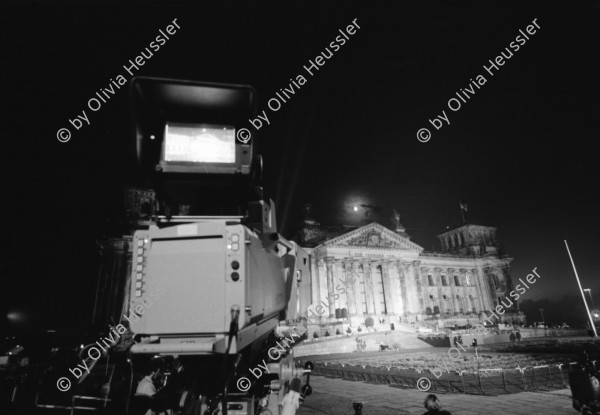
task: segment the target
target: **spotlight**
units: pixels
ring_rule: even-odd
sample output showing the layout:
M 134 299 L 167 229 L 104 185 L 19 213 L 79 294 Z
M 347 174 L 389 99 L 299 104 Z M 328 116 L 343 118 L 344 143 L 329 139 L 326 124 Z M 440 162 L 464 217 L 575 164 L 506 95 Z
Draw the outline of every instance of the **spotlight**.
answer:
M 358 207 L 356 206 L 354 206 L 353 209 L 354 212 L 357 212 L 358 211 Z

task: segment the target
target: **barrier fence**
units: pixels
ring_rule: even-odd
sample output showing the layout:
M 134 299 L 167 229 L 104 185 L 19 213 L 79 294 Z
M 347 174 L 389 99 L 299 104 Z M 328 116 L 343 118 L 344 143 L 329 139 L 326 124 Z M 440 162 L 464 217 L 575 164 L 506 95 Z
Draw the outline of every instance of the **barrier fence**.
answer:
M 511 369 L 483 369 L 473 372 L 445 372 L 438 378 L 428 370 L 400 369 L 393 367 L 377 367 L 336 363 L 325 363 L 317 362 L 314 367 L 312 374 L 354 381 L 383 384 L 405 388 L 417 388 L 417 382 L 420 378 L 427 377 L 431 383 L 431 390 L 439 392 L 478 394 L 493 394 L 546 391 L 565 388 L 569 387 L 569 372 L 578 364 L 574 362 L 565 364 L 553 364 Z

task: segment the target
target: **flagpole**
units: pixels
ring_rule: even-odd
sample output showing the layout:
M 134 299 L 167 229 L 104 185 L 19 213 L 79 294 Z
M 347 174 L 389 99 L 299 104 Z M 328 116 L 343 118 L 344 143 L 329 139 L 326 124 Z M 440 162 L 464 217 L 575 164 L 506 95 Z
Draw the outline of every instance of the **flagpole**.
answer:
M 576 270 L 574 262 L 572 257 L 566 240 L 564 240 L 568 254 L 570 258 L 572 265 L 578 284 L 584 303 L 594 334 L 595 337 L 599 337 L 596 331 L 596 328 L 586 301 L 582 287 Z
M 466 223 L 464 215 L 464 211 L 462 202 L 459 202 L 460 209 L 463 221 L 463 225 L 464 224 Z

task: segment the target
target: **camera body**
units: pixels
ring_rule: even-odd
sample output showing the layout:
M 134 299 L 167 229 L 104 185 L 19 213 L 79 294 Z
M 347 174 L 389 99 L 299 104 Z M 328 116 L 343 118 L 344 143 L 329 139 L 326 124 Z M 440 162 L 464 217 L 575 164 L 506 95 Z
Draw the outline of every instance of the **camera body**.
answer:
M 281 322 L 298 319 L 300 310 L 310 303 L 310 272 L 308 255 L 301 247 L 278 234 L 274 202 L 264 200 L 261 182 L 262 159 L 254 150 L 256 141 L 243 126 L 255 113 L 256 94 L 252 87 L 151 78 L 134 78 L 131 83 L 134 134 L 137 159 L 141 175 L 153 184 L 160 202 L 149 228 L 136 231 L 133 238 L 132 268 L 124 308 L 135 341 L 129 351 L 135 356 L 183 356 L 187 370 L 197 376 L 196 386 L 211 411 L 219 407 L 223 413 L 251 414 L 257 397 L 253 390 L 243 398 L 227 392 L 242 371 L 265 356 L 265 345 L 290 328 Z M 294 362 L 289 355 L 269 364 L 281 367 L 275 380 L 268 384 L 266 396 L 279 396 L 286 382 L 311 370 L 287 370 Z M 172 207 L 184 205 L 189 216 L 172 216 Z M 223 393 L 214 393 L 218 382 Z M 278 402 L 272 401 L 271 406 L 278 409 Z
M 292 295 L 297 299 L 301 295 L 298 289 L 296 255 L 303 250 L 293 242 L 286 241 L 275 233 L 277 239 L 257 233 L 241 223 L 241 218 L 199 219 L 189 222 L 181 218 L 182 223 L 161 228 L 153 224 L 148 230 L 137 231 L 134 236 L 133 271 L 130 284 L 131 311 L 144 310 L 139 319 L 130 319 L 130 329 L 135 334 L 148 337 L 152 341 L 133 345 L 132 352 L 139 353 L 208 354 L 225 352 L 231 325 L 235 319 L 238 327 L 229 352 L 236 353 L 262 339 L 277 327 L 282 316 L 293 318 L 294 310 L 286 311 Z M 156 297 L 150 305 L 146 298 Z

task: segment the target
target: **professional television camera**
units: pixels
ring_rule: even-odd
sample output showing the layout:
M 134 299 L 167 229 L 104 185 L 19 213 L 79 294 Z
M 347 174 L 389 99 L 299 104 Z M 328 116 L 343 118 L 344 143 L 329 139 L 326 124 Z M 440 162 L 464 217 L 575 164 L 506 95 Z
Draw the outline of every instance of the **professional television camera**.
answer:
M 254 414 L 264 393 L 281 398 L 286 383 L 311 371 L 296 368 L 289 356 L 275 363 L 279 365 L 278 376 L 261 379 L 263 384 L 254 384 L 249 393 L 232 395 L 227 390 L 235 390 L 235 380 L 263 359 L 267 347 L 276 339 L 275 331 L 287 331 L 280 322 L 294 320 L 298 317 L 300 302 L 308 303 L 309 264 L 307 252 L 277 233 L 274 204 L 264 200 L 260 185 L 262 160 L 255 152 L 256 137 L 249 137 L 250 131 L 241 128 L 255 113 L 255 92 L 252 87 L 139 77 L 131 81 L 137 159 L 144 177 L 151 181 L 162 204 L 163 215 L 156 215 L 148 229 L 136 231 L 133 240 L 132 272 L 124 308 L 136 341 L 130 349 L 132 355 L 178 355 L 190 375 L 196 379 L 190 392 L 200 394 L 203 403 L 202 414 Z M 193 215 L 174 216 L 177 206 L 183 206 Z M 310 385 L 304 384 L 304 395 L 310 394 Z

